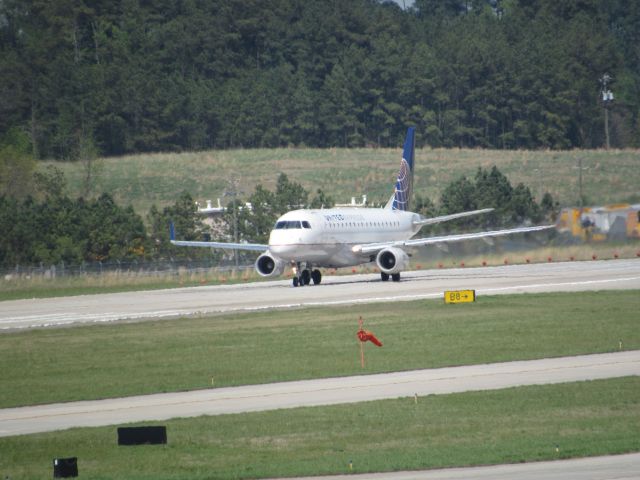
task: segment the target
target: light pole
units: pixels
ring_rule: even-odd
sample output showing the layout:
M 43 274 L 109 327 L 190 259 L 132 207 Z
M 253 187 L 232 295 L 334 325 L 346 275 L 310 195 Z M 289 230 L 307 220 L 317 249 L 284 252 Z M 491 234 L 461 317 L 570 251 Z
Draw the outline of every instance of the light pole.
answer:
M 538 175 L 538 197 L 537 199 L 539 203 L 542 201 L 543 193 L 543 169 L 541 168 L 534 168 L 533 171 L 534 172 Z
M 223 196 L 232 196 L 233 232 L 234 243 L 238 243 L 237 213 L 236 202 L 236 198 L 239 193 L 245 193 L 238 190 L 239 181 L 236 177 L 228 180 L 228 187 Z M 234 261 L 236 270 L 239 266 L 238 249 L 234 249 Z
M 578 165 L 574 167 L 578 169 L 579 176 L 578 180 L 579 186 L 579 204 L 580 214 L 581 216 L 584 207 L 583 203 L 583 170 L 588 170 L 590 167 L 583 167 L 582 158 L 578 158 Z
M 605 119 L 605 144 L 607 151 L 610 147 L 609 124 L 609 111 L 610 105 L 614 98 L 613 94 L 608 87 L 608 83 L 614 79 L 606 72 L 600 79 L 600 83 L 602 84 L 602 88 L 601 92 L 604 109 Z

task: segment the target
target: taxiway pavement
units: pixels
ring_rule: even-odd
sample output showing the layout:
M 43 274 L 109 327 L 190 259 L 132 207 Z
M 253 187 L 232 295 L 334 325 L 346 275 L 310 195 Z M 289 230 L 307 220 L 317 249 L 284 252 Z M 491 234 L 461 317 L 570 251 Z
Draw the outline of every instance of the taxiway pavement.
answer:
M 402 282 L 381 282 L 378 274 L 338 276 L 325 276 L 321 285 L 293 288 L 289 279 L 245 284 L 212 286 L 67 297 L 5 301 L 0 304 L 0 332 L 25 328 L 56 326 L 71 324 L 173 318 L 184 316 L 198 316 L 230 312 L 299 307 L 338 305 L 375 302 L 390 302 L 442 297 L 445 290 L 475 289 L 478 296 L 511 293 L 573 291 L 615 289 L 640 289 L 640 258 L 602 261 L 572 262 L 416 271 L 403 273 Z
M 640 453 L 551 461 L 464 468 L 454 468 L 433 470 L 341 475 L 317 477 L 290 478 L 286 480 L 443 480 L 601 480 L 638 480 L 640 476 Z
M 480 390 L 489 390 L 528 385 L 538 385 L 640 375 L 640 351 L 623 352 L 434 369 L 256 385 L 139 396 L 4 409 L 0 410 L 0 436 L 10 436 L 80 427 L 90 427 L 175 418 L 250 412 L 301 407 L 353 403 L 366 401 Z

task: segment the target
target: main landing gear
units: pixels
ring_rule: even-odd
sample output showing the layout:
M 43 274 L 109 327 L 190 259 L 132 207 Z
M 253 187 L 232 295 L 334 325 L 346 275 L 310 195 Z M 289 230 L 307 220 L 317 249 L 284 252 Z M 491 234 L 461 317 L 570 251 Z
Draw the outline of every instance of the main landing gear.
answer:
M 299 263 L 296 270 L 298 273 L 295 277 L 294 275 L 292 282 L 294 287 L 309 285 L 313 281 L 313 285 L 317 285 L 321 283 L 322 276 L 320 271 L 317 269 L 305 268 L 301 268 Z
M 393 282 L 398 282 L 400 281 L 400 273 L 390 274 L 392 275 L 382 272 L 381 273 L 381 280 L 384 281 L 388 281 L 390 276 Z

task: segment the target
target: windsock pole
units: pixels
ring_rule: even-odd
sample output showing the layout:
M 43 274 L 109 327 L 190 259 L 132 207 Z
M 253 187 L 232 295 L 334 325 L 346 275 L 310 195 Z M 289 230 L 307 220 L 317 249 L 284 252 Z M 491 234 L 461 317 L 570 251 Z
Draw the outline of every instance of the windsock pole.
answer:
M 361 368 L 365 369 L 364 368 L 365 364 L 364 355 L 364 346 L 362 341 L 359 341 L 360 349 Z M 361 316 L 359 318 L 359 330 L 363 330 L 363 320 Z

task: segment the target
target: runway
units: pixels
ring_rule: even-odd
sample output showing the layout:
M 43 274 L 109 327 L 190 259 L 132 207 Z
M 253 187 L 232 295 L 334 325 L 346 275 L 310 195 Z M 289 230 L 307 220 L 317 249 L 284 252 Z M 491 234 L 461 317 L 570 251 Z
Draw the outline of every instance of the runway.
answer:
M 512 293 L 598 290 L 611 289 L 640 289 L 640 259 L 619 260 L 575 262 L 415 271 L 403 273 L 401 282 L 381 282 L 378 274 L 335 276 L 324 275 L 322 285 L 293 288 L 289 279 L 246 284 L 211 286 L 56 298 L 7 301 L 1 303 L 0 331 L 73 324 L 154 319 L 209 315 L 218 313 L 299 307 L 342 305 L 361 303 L 402 301 L 442 297 L 445 290 L 460 289 L 475 289 L 478 296 Z
M 515 464 L 499 465 L 465 468 L 454 468 L 424 471 L 379 473 L 359 475 L 355 474 L 320 477 L 288 478 L 288 480 L 437 480 L 510 480 L 515 479 L 524 480 L 637 480 L 640 476 L 640 453 L 622 455 L 594 457 L 587 458 Z
M 614 353 L 434 369 L 348 377 L 333 378 L 150 395 L 91 401 L 75 402 L 5 409 L 0 410 L 0 436 L 10 436 L 80 427 L 112 425 L 152 420 L 261 411 L 268 410 L 362 402 L 366 401 L 480 390 L 489 390 L 528 385 L 538 385 L 640 375 L 640 351 Z

